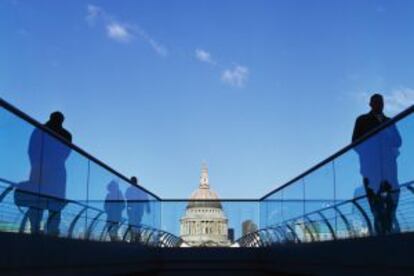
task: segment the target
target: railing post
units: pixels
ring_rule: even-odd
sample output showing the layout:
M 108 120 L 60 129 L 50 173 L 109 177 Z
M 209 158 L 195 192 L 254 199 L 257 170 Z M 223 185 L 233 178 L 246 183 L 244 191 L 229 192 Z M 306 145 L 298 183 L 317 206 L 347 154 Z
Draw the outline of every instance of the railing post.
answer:
M 329 230 L 330 231 L 333 238 L 335 241 L 337 238 L 335 232 L 328 220 L 324 214 L 320 212 L 317 212 L 327 226 Z M 336 220 L 336 215 L 335 218 Z
M 95 223 L 100 216 L 104 214 L 104 211 L 100 211 L 91 222 L 87 230 L 86 237 L 88 239 L 89 239 L 92 231 L 95 224 Z
M 344 223 L 347 228 L 348 232 L 351 236 L 354 236 L 354 232 L 353 227 L 349 222 L 346 217 L 339 209 L 337 206 L 334 206 L 333 208 L 340 216 Z
M 12 191 L 13 191 L 14 187 L 12 186 L 10 186 L 6 188 L 0 195 L 0 201 L 1 203 L 3 199 Z
M 71 238 L 72 238 L 74 228 L 77 222 L 81 216 L 88 208 L 86 205 L 78 214 L 73 220 L 70 225 L 68 231 L 68 237 Z
M 374 233 L 371 222 L 368 216 L 359 203 L 357 203 L 355 199 L 351 201 L 357 208 L 360 212 L 364 218 L 367 224 L 368 230 L 371 237 Z

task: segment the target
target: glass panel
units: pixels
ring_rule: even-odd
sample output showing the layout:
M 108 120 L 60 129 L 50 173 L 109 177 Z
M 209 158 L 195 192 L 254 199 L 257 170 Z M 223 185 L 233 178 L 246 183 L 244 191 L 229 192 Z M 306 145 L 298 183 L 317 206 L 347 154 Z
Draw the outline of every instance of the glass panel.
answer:
M 73 227 L 78 223 L 76 237 L 84 236 L 86 230 L 85 209 L 87 201 L 88 160 L 84 157 L 56 138 L 47 133 L 44 133 L 42 143 L 41 172 L 40 193 L 43 198 L 46 210 L 48 210 L 48 217 L 45 216 L 46 224 L 45 228 L 48 234 L 59 234 L 62 236 L 73 236 Z M 83 227 L 79 226 L 83 223 Z
M 105 213 L 104 215 L 99 217 L 99 222 L 106 219 L 106 224 L 102 230 L 104 239 L 109 238 L 115 241 L 120 240 L 121 236 L 119 230 L 120 225 L 124 224 L 125 216 L 125 210 L 126 206 L 124 194 L 124 188 L 119 178 L 97 164 L 91 161 L 90 166 L 90 175 L 88 189 L 88 205 Z M 92 218 L 88 216 L 88 220 Z
M 236 240 L 243 236 L 255 231 L 258 230 L 259 220 L 259 206 L 258 202 L 254 202 L 244 201 L 240 202 L 234 201 L 222 201 L 224 214 L 228 217 L 228 223 L 229 233 L 234 232 L 234 240 Z
M 260 202 L 261 209 L 260 212 L 261 215 L 260 220 L 261 225 L 260 228 L 264 228 L 281 223 L 282 221 L 282 205 L 283 207 L 282 198 L 282 192 L 277 192 L 264 200 Z
M 30 201 L 28 192 L 33 190 L 30 184 L 31 175 L 39 175 L 40 167 L 36 166 L 31 167 L 31 158 L 33 163 L 40 163 L 40 153 L 35 157 L 29 158 L 29 142 L 34 131 L 34 127 L 12 114 L 3 108 L 0 108 L 0 147 L 1 151 L 0 158 L 0 230 L 13 232 L 22 231 L 30 231 L 30 227 L 25 216 L 29 205 L 36 199 L 32 196 Z M 31 148 L 40 150 L 41 146 L 41 140 L 36 140 L 31 143 Z M 17 202 L 15 198 L 14 188 L 18 186 L 21 191 L 17 196 Z M 19 208 L 15 205 L 19 203 Z
M 186 223 L 181 220 L 184 218 L 187 208 L 188 202 L 184 201 L 163 201 L 161 207 L 161 215 L 162 219 L 161 228 L 162 230 L 170 233 L 177 236 L 181 236 L 185 233 L 189 233 L 190 222 Z M 198 232 L 201 225 L 193 228 L 197 228 Z
M 414 119 L 412 115 L 385 129 L 356 147 L 262 201 L 190 201 L 182 200 L 161 202 L 141 187 L 121 178 L 75 151 L 55 137 L 33 126 L 1 107 L 0 112 L 0 148 L 2 152 L 0 159 L 0 231 L 40 232 L 74 238 L 83 238 L 107 241 L 119 240 L 149 244 L 156 244 L 162 239 L 176 239 L 158 229 L 183 237 L 196 236 L 204 247 L 213 245 L 214 241 L 220 240 L 216 245 L 229 246 L 231 242 L 257 230 L 259 225 L 263 228 L 272 227 L 250 237 L 256 245 L 275 240 L 306 241 L 325 240 L 367 236 L 383 231 L 384 215 L 378 216 L 378 206 L 374 206 L 372 202 L 395 207 L 396 219 L 391 219 L 392 231 L 412 231 L 414 223 L 414 178 L 411 166 L 411 159 L 414 153 L 414 131 L 410 128 Z M 373 189 L 379 201 L 368 201 L 363 182 Z M 388 183 L 392 191 L 385 190 L 384 183 Z M 187 245 L 194 245 L 190 238 Z
M 87 230 L 87 216 L 89 211 L 87 199 L 87 193 L 89 170 L 89 161 L 83 156 L 77 152 L 72 150 L 68 158 L 65 163 L 66 173 L 66 200 L 68 201 L 68 205 L 63 210 L 62 215 L 64 216 L 62 219 L 62 223 L 68 225 L 67 232 L 68 230 L 67 236 L 79 238 L 85 238 Z M 69 211 L 71 211 L 70 219 L 68 216 Z M 76 204 L 76 208 L 72 206 Z
M 337 212 L 336 227 L 336 233 L 338 238 L 358 237 L 362 237 L 368 235 L 368 231 L 367 222 L 363 215 L 352 201 L 349 201 L 342 204 L 338 205 L 335 211 Z M 359 200 L 362 207 L 366 206 L 366 200 Z
M 398 220 L 401 231 L 404 232 L 413 231 L 414 227 L 414 189 L 413 184 L 403 184 L 400 191 L 399 197 L 399 201 L 396 215 Z
M 132 226 L 138 227 L 142 225 L 144 226 L 160 229 L 160 211 L 159 204 L 158 200 L 144 190 L 137 186 L 133 185 L 129 182 L 122 180 L 120 187 L 123 192 L 127 204 L 124 215 L 128 220 L 128 224 Z
M 402 144 L 398 151 L 397 161 L 398 177 L 398 183 L 400 184 L 401 190 L 399 194 L 397 190 L 394 194 L 395 197 L 398 201 L 398 206 L 396 212 L 396 221 L 399 225 L 401 231 L 405 232 L 414 230 L 414 191 L 413 187 L 414 179 L 414 172 L 412 164 L 414 163 L 414 132 L 413 128 L 414 118 L 412 114 L 410 116 L 397 123 L 396 126 L 399 131 L 402 138 Z
M 375 230 L 375 223 L 373 215 L 370 208 L 369 203 L 366 197 L 354 200 L 353 201 L 352 214 L 354 215 L 350 218 L 356 218 L 356 221 L 350 221 L 349 216 L 350 215 L 346 216 L 347 212 L 344 212 L 346 218 L 351 224 L 354 230 L 354 234 L 357 236 L 364 236 L 373 235 Z M 343 206 L 340 210 L 344 210 Z
M 414 170 L 412 169 L 412 165 L 414 161 L 414 131 L 413 127 L 414 123 L 414 115 L 410 115 L 397 123 L 396 126 L 400 134 L 401 138 L 401 146 L 396 148 L 395 149 L 395 153 L 398 164 L 398 175 L 399 183 L 403 185 L 403 184 L 408 183 L 414 181 Z
M 362 177 L 360 172 L 360 168 L 359 159 L 357 154 L 354 150 L 350 150 L 338 158 L 334 160 L 335 177 L 336 187 L 336 192 L 337 202 L 339 202 L 352 199 L 352 198 L 365 195 L 365 191 L 363 185 Z
M 266 200 L 273 198 L 282 198 L 281 216 L 286 220 L 285 226 L 287 234 L 292 235 L 296 234 L 298 238 L 307 241 L 312 238 L 311 232 L 314 231 L 313 238 L 321 240 L 334 238 L 331 231 L 335 231 L 336 238 L 344 238 L 370 235 L 385 231 L 386 233 L 398 231 L 410 231 L 412 227 L 412 208 L 414 200 L 413 178 L 410 159 L 414 152 L 414 131 L 410 128 L 413 124 L 414 117 L 410 116 L 398 122 L 396 127 L 392 125 L 366 140 L 354 149 L 347 152 L 337 158 L 332 162 L 314 171 L 305 177 L 303 182 L 298 181 L 290 185 L 265 199 L 261 205 L 263 226 L 268 225 L 270 209 L 278 209 Z M 365 192 L 363 181 L 375 192 L 375 198 L 382 199 L 370 202 L 377 205 L 371 206 Z M 297 202 L 293 199 L 301 199 L 300 192 L 303 188 L 305 202 L 303 214 L 308 214 L 301 218 Z M 391 206 L 399 205 L 396 211 L 395 219 L 391 218 L 394 210 L 389 208 L 382 209 L 384 204 Z M 392 225 L 387 231 L 387 222 Z M 399 134 L 403 144 L 400 147 Z M 391 191 L 387 191 L 387 183 L 391 189 Z M 386 219 L 387 214 L 391 214 L 390 219 Z M 363 180 L 362 174 L 368 181 Z M 377 214 L 374 219 L 373 211 Z M 400 185 L 401 189 L 395 189 Z
M 96 215 L 92 216 L 88 216 L 88 220 L 95 220 L 92 223 L 93 232 L 99 233 L 90 233 L 95 239 L 104 240 L 118 240 L 141 241 L 145 238 L 149 238 L 147 232 L 152 234 L 154 229 L 159 229 L 161 225 L 160 208 L 160 204 L 158 200 L 144 190 L 114 175 L 94 162 L 91 162 L 89 189 L 89 205 L 96 209 L 105 212 L 95 219 Z
M 94 239 L 99 240 L 124 240 L 133 241 L 130 228 L 135 219 L 135 228 L 139 229 L 143 228 L 145 239 L 157 245 L 157 229 L 161 227 L 160 203 L 156 198 L 142 189 L 120 178 L 76 151 L 59 139 L 45 131 L 36 128 L 27 122 L 2 107 L 0 111 L 0 147 L 2 151 L 0 158 L 0 208 L 0 230 L 5 231 L 43 233 L 65 237 Z M 136 206 L 130 205 L 132 212 L 128 212 L 126 195 Z M 163 234 L 165 238 L 170 236 Z M 135 214 L 133 219 L 131 213 Z
M 87 216 L 88 227 L 87 231 L 87 235 L 88 239 L 97 240 L 103 240 L 106 234 L 106 215 L 104 211 L 99 209 L 89 208 Z
M 327 164 L 306 176 L 305 177 L 305 212 L 308 213 L 330 206 L 334 203 L 335 197 L 334 193 L 335 189 L 333 171 L 332 164 L 331 162 Z
M 399 229 L 398 216 L 395 215 L 397 210 L 399 195 L 398 164 L 398 160 L 400 153 L 401 142 L 405 140 L 404 134 L 401 136 L 398 128 L 394 125 L 390 125 L 354 148 L 358 155 L 360 172 L 362 180 L 363 187 L 359 187 L 355 190 L 360 192 L 355 195 L 361 194 L 365 191 L 368 208 L 364 205 L 364 209 L 369 209 L 368 214 L 373 219 L 371 234 L 387 234 L 400 231 Z
M 298 217 L 299 216 L 303 216 L 304 212 L 304 190 L 303 179 L 300 179 L 283 189 L 282 197 L 281 216 L 281 220 L 283 221 Z
M 332 225 L 333 221 L 329 219 L 333 217 L 331 213 L 333 212 L 331 211 L 327 211 L 329 212 L 324 212 L 321 216 L 321 213 L 317 212 L 314 213 L 307 216 L 308 227 L 312 233 L 313 236 L 315 240 L 320 241 L 331 240 L 334 238 L 331 231 L 335 231 L 334 230 L 335 225 Z

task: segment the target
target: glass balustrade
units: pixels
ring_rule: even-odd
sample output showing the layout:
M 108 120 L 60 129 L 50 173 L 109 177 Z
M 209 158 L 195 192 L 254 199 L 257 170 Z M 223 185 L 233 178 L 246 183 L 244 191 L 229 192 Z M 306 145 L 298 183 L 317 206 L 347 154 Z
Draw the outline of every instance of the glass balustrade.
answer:
M 412 169 L 414 149 L 413 106 L 394 118 L 383 126 L 335 154 L 292 181 L 270 193 L 261 199 L 261 229 L 237 241 L 243 246 L 264 246 L 282 242 L 306 242 L 391 234 L 412 231 L 414 226 L 413 215 L 414 191 L 413 187 L 414 173 Z
M 211 200 L 161 199 L 144 188 L 134 184 L 124 176 L 71 143 L 51 132 L 43 126 L 4 101 L 0 99 L 0 231 L 30 234 L 41 234 L 78 239 L 133 242 L 151 246 L 268 246 L 285 242 L 309 242 L 380 235 L 414 231 L 414 175 L 413 164 L 414 149 L 413 106 L 400 114 L 381 128 L 330 157 L 303 174 L 260 199 L 223 199 Z M 401 143 L 395 140 L 397 131 L 401 139 Z M 373 193 L 367 187 L 379 188 Z
M 160 199 L 143 188 L 132 184 L 128 179 L 77 147 L 51 132 L 43 126 L 5 102 L 1 101 L 0 114 L 0 231 L 34 234 L 42 234 L 63 237 L 104 241 L 125 241 L 157 246 L 175 246 L 180 243 L 180 238 L 161 230 L 161 218 Z

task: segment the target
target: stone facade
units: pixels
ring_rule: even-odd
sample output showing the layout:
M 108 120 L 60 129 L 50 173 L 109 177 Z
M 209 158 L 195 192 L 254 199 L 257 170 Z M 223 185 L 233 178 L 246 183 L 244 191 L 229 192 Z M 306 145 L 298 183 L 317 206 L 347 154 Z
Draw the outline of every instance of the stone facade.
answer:
M 180 221 L 180 237 L 190 246 L 230 246 L 230 242 L 228 238 L 228 220 L 226 217 L 221 204 L 216 193 L 210 189 L 208 177 L 208 170 L 206 166 L 203 166 L 201 174 L 199 188 L 193 193 L 187 206 L 185 214 Z

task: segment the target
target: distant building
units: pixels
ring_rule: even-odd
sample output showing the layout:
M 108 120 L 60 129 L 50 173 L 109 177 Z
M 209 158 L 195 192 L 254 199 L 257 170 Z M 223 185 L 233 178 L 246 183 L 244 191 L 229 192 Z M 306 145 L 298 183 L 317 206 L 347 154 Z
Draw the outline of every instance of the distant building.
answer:
M 185 214 L 180 220 L 180 236 L 188 246 L 230 246 L 230 242 L 228 236 L 228 220 L 223 210 L 222 206 L 216 193 L 210 189 L 208 175 L 208 169 L 206 165 L 203 165 L 201 173 L 199 188 L 191 195 L 190 200 L 187 206 Z
M 251 220 L 247 220 L 242 223 L 242 236 L 246 235 L 253 232 L 257 231 L 258 229 L 257 225 Z
M 233 228 L 229 228 L 228 231 L 228 238 L 231 243 L 235 242 L 234 241 L 234 230 Z

